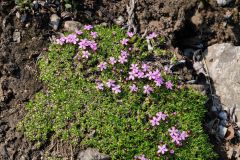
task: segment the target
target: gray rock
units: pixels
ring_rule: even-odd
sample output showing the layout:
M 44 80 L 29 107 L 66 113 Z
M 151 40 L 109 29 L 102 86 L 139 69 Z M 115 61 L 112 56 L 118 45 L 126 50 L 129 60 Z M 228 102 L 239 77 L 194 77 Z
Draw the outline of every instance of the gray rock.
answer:
M 227 114 L 225 111 L 221 111 L 218 116 L 219 116 L 219 118 L 223 120 L 227 120 L 228 119 Z
M 217 0 L 217 2 L 219 6 L 223 6 L 227 5 L 231 2 L 233 1 L 231 0 Z
M 227 132 L 227 128 L 221 125 L 219 125 L 218 131 L 218 135 L 222 138 L 224 138 Z
M 76 21 L 65 21 L 64 24 L 64 29 L 67 31 L 73 32 L 77 29 L 79 29 L 83 26 L 82 25 L 80 22 Z
M 50 24 L 54 30 L 57 30 L 59 26 L 61 18 L 56 14 L 52 14 L 50 18 Z
M 209 75 L 213 82 L 214 89 L 216 93 L 220 98 L 223 109 L 226 110 L 234 106 L 236 106 L 235 114 L 236 114 L 238 120 L 240 120 L 240 47 L 238 46 L 234 46 L 230 44 L 226 43 L 222 43 L 224 44 L 216 44 L 209 47 L 208 48 L 204 53 L 206 62 L 205 68 L 207 68 L 209 72 Z
M 85 150 L 80 152 L 79 153 L 77 157 L 77 160 L 108 160 L 112 159 L 108 156 L 104 154 L 98 152 L 96 149 L 89 148 Z

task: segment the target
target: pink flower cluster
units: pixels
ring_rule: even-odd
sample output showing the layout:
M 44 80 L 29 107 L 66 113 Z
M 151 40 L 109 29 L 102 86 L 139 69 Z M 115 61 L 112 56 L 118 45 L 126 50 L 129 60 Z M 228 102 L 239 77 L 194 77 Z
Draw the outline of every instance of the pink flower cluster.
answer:
M 62 45 L 65 43 L 76 44 L 78 44 L 76 43 L 80 40 L 78 39 L 76 34 L 69 34 L 69 35 L 65 37 L 66 36 L 61 37 L 61 38 L 56 40 L 57 44 Z
M 182 132 L 177 129 L 174 127 L 172 127 L 172 128 L 168 130 L 172 139 L 172 143 L 173 142 L 177 145 L 181 146 L 183 141 L 185 141 L 187 137 L 189 137 L 188 133 L 186 131 L 182 131 Z
M 98 50 L 97 49 L 97 43 L 95 41 L 91 41 L 85 38 L 86 39 L 81 39 L 79 43 L 78 42 L 79 48 L 80 48 L 84 50 L 88 47 L 89 47 L 94 51 Z
M 158 123 L 162 120 L 165 121 L 168 116 L 168 115 L 162 112 L 159 112 L 155 115 L 157 116 L 152 117 L 152 119 L 150 121 L 151 125 L 153 126 L 157 126 L 161 123 Z
M 111 88 L 112 92 L 116 94 L 121 93 L 121 86 L 119 85 L 114 84 L 117 83 L 113 80 L 111 79 L 107 79 L 109 80 L 105 83 L 108 88 Z M 96 88 L 99 90 L 103 90 L 104 88 L 104 84 L 99 82 L 97 82 Z

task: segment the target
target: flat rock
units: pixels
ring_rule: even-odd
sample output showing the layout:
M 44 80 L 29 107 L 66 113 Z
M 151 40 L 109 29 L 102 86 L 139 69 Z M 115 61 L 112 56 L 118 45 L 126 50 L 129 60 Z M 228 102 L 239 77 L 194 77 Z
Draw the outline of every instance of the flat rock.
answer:
M 64 24 L 64 30 L 68 31 L 73 32 L 76 30 L 81 28 L 82 26 L 82 24 L 80 22 L 76 21 L 65 21 Z
M 79 152 L 79 153 L 77 157 L 77 160 L 109 160 L 112 159 L 108 156 L 104 154 L 98 152 L 98 150 L 90 148 L 87 149 Z
M 209 75 L 213 82 L 215 92 L 219 96 L 224 110 L 226 110 L 231 107 L 236 106 L 236 111 L 237 119 L 240 120 L 240 46 L 233 46 L 232 44 L 224 43 L 222 44 L 216 44 L 208 47 L 208 48 L 204 53 L 206 61 L 206 66 L 209 72 Z

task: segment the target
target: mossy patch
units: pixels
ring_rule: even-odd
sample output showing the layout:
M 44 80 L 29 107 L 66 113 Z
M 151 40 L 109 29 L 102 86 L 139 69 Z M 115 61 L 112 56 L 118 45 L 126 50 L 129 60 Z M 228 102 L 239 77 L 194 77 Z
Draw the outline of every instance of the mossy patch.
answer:
M 80 48 L 78 43 L 64 41 L 63 45 L 55 44 L 51 44 L 48 52 L 41 57 L 38 63 L 40 70 L 40 79 L 46 84 L 47 89 L 36 94 L 35 98 L 28 103 L 26 107 L 28 113 L 20 125 L 26 135 L 30 140 L 39 141 L 43 141 L 48 139 L 50 134 L 55 138 L 59 138 L 74 144 L 79 144 L 84 147 L 93 147 L 97 148 L 102 152 L 110 155 L 112 159 L 123 160 L 135 159 L 133 157 L 144 155 L 149 159 L 212 159 L 216 156 L 212 149 L 212 145 L 208 141 L 208 137 L 204 132 L 201 125 L 206 111 L 204 104 L 206 97 L 192 90 L 179 87 L 179 79 L 165 68 L 174 57 L 172 53 L 161 48 L 164 42 L 162 37 L 154 37 L 149 39 L 153 47 L 153 51 L 148 51 L 148 45 L 145 38 L 134 35 L 128 38 L 125 31 L 117 27 L 108 28 L 99 26 L 95 26 L 93 30 L 99 35 L 94 39 L 90 31 L 82 29 L 82 34 L 77 35 L 77 42 L 87 39 L 89 44 Z M 179 144 L 173 142 L 168 130 L 175 126 L 180 132 L 187 131 L 188 137 Z M 159 125 L 154 126 L 149 122 L 158 112 L 162 112 L 167 115 L 166 120 L 159 121 Z M 134 63 L 138 68 L 138 72 L 144 72 L 144 78 L 137 75 L 129 78 Z M 150 73 L 158 70 L 162 83 L 157 86 L 156 79 L 152 80 Z M 157 154 L 158 146 L 163 146 L 161 145 L 166 144 L 168 150 L 163 154 Z M 126 60 L 122 65 L 121 60 L 123 52 L 127 52 Z M 148 64 L 149 68 L 146 72 L 141 68 L 143 64 Z M 110 56 L 115 59 L 117 63 L 109 64 Z M 136 84 L 138 90 L 132 91 L 129 87 Z M 114 86 L 108 86 L 108 80 L 114 80 Z M 148 94 L 146 91 L 147 84 L 152 90 Z M 106 61 L 105 68 L 101 68 L 99 65 Z M 119 86 L 119 93 L 115 92 L 114 87 Z M 83 51 L 88 51 L 89 56 L 83 55 Z M 95 52 L 93 48 L 95 43 L 98 45 Z M 172 83 L 173 86 L 167 86 L 167 82 Z M 163 63 L 156 63 L 161 59 Z M 174 153 L 170 153 L 169 150 L 174 150 Z M 127 38 L 127 43 L 122 42 Z M 102 88 L 97 86 L 101 84 Z

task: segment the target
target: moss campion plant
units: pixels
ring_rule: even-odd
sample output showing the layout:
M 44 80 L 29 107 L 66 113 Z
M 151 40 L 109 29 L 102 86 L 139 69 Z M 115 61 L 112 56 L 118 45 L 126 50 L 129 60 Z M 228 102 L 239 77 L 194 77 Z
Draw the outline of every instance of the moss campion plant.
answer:
M 40 70 L 40 79 L 48 86 L 44 90 L 38 93 L 33 100 L 28 103 L 26 107 L 28 113 L 20 125 L 27 136 L 32 140 L 39 141 L 43 141 L 48 139 L 50 134 L 55 138 L 65 140 L 82 147 L 92 147 L 97 148 L 102 152 L 110 155 L 112 159 L 121 160 L 140 159 L 138 160 L 171 159 L 211 159 L 215 157 L 211 146 L 208 142 L 208 139 L 201 126 L 205 110 L 204 105 L 205 97 L 195 91 L 181 87 L 180 82 L 176 76 L 169 69 L 169 62 L 174 58 L 174 54 L 166 50 L 161 49 L 165 40 L 155 33 L 149 34 L 146 38 L 142 38 L 131 32 L 126 33 L 125 31 L 117 27 L 108 27 L 85 25 L 83 29 L 66 35 L 57 39 L 57 44 L 50 45 L 49 51 L 42 56 L 38 62 Z M 150 42 L 153 47 L 153 51 L 148 51 L 148 44 L 146 39 Z

